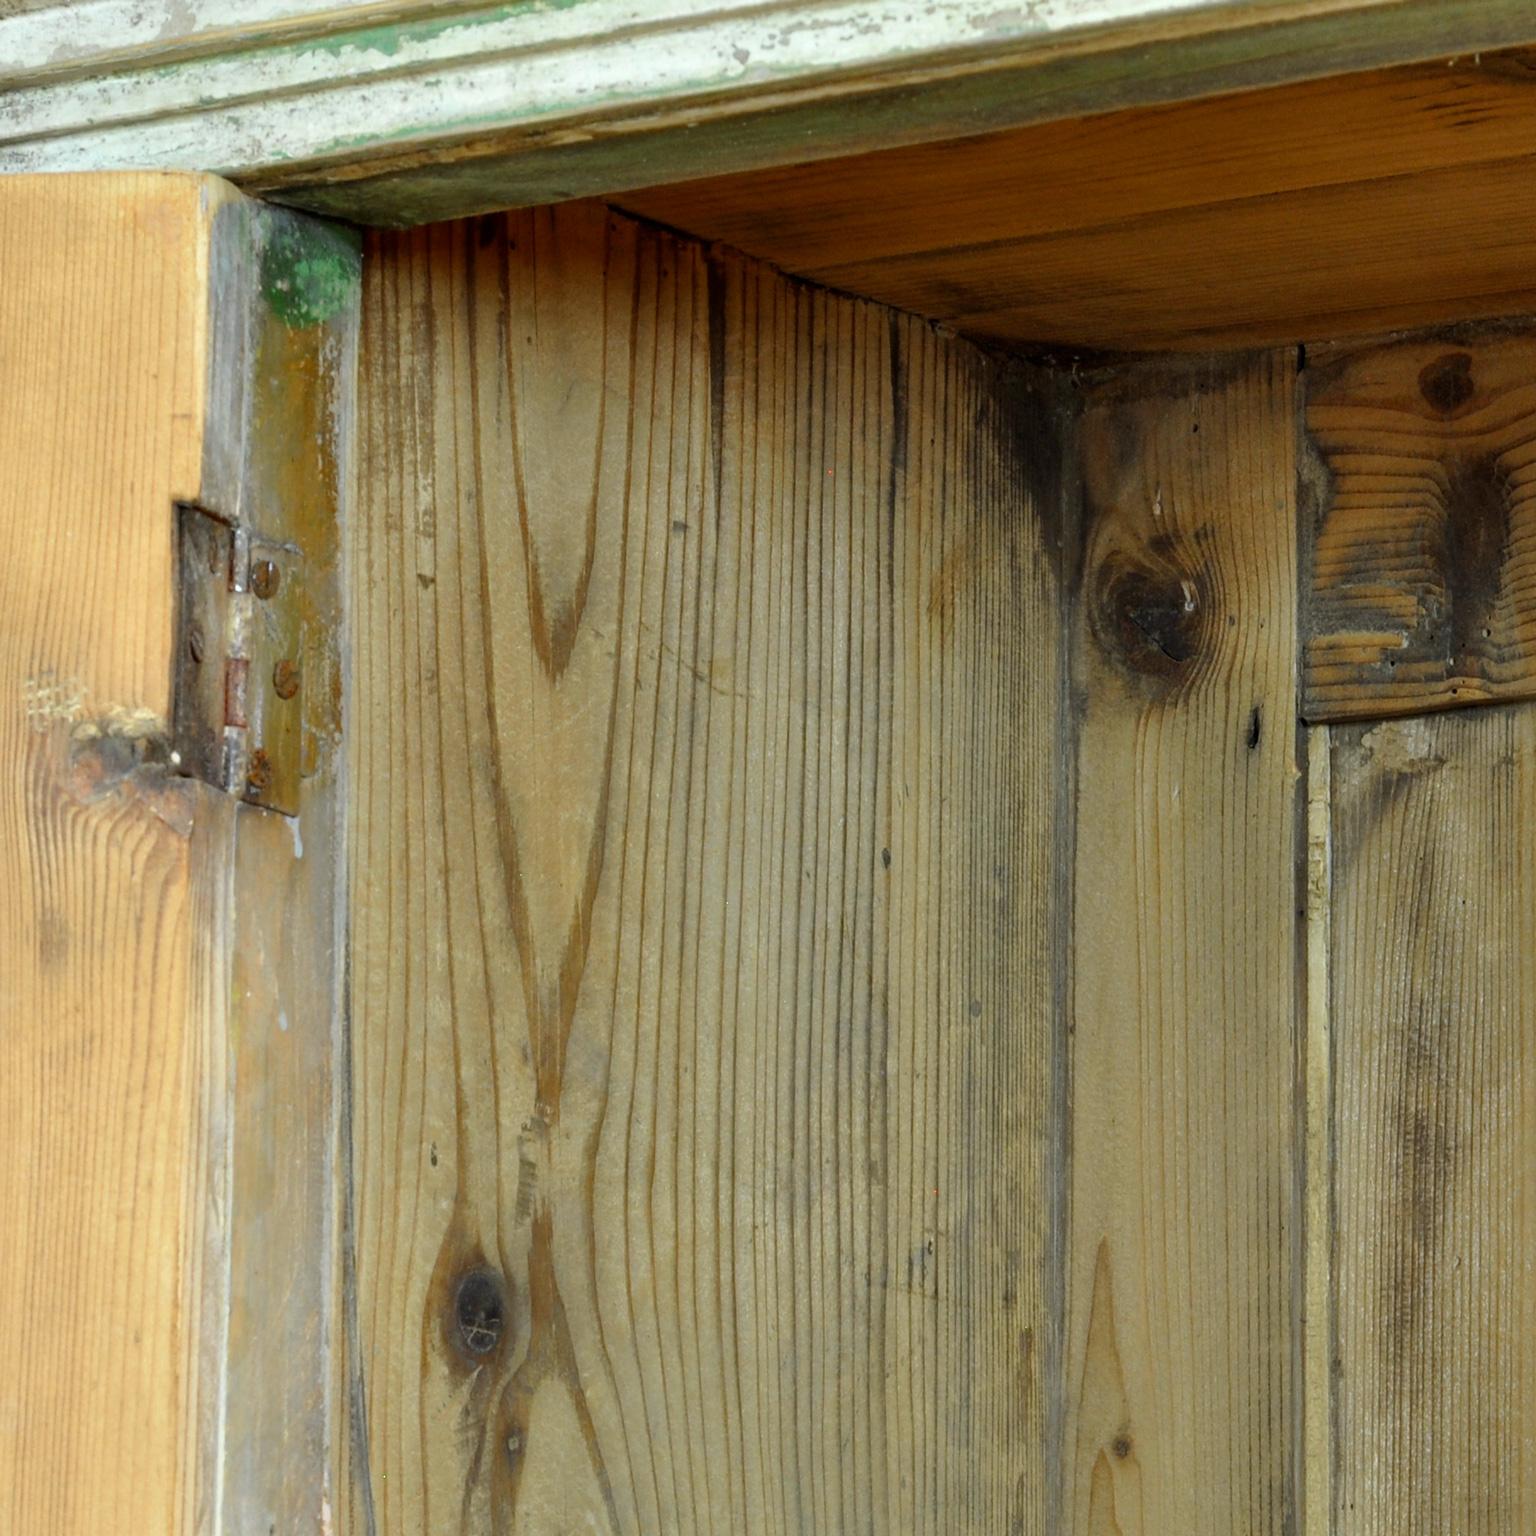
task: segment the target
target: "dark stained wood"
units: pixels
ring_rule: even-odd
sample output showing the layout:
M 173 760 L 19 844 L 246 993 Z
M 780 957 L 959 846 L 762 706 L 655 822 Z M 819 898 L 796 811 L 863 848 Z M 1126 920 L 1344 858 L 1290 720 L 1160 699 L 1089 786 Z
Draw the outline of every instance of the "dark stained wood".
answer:
M 1536 334 L 1425 337 L 1382 346 L 1311 353 L 1304 378 L 1306 431 L 1316 457 L 1311 488 L 1314 522 L 1305 662 L 1305 710 L 1314 721 L 1389 716 L 1536 695 Z
M 1336 1397 L 1334 1530 L 1358 1536 L 1525 1536 L 1536 1523 L 1536 1065 L 1536 704 L 1334 729 L 1332 927 L 1334 1288 Z
M 1047 1421 L 1059 1359 L 1052 1274 L 1061 943 L 1062 631 L 1058 407 L 970 348 L 910 318 L 814 290 L 583 204 L 372 239 L 366 273 L 357 536 L 352 985 L 358 1316 L 368 1474 L 347 1528 L 377 1536 L 497 1531 L 1048 1533 Z
M 1071 121 L 626 194 L 622 205 L 677 228 L 731 243 L 793 272 L 943 321 L 966 333 L 1005 342 L 1117 350 L 1248 345 L 1337 337 L 1536 309 L 1536 212 L 1528 193 L 1536 163 L 1536 54 L 1514 51 Z

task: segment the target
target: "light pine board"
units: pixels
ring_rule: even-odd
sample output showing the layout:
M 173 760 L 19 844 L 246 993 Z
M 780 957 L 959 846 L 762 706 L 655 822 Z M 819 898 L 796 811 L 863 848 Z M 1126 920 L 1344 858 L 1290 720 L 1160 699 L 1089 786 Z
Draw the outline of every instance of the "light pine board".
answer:
M 1080 429 L 1086 542 L 1073 671 L 1078 718 L 1074 923 L 1072 939 L 1071 1218 L 1066 1289 L 1064 1530 L 1076 1536 L 1224 1536 L 1288 1531 L 1292 1504 L 1292 1311 L 1298 803 L 1293 369 L 1289 353 L 1139 370 L 1089 393 Z
M 107 1530 L 150 1536 L 190 1527 L 200 1494 L 195 1418 L 206 1409 L 199 1370 L 199 1255 L 211 1240 L 208 1218 L 211 1046 L 202 1024 L 219 1000 L 203 932 L 220 920 L 219 835 L 192 825 L 193 789 L 140 769 L 145 743 L 165 743 L 172 605 L 171 498 L 199 490 L 204 404 L 210 187 L 196 177 L 130 176 L 0 181 L 0 374 L 8 407 L 0 413 L 0 522 L 7 554 L 0 571 L 0 972 L 0 1309 L 0 1530 L 64 1536 Z
M 1056 408 L 914 320 L 795 286 L 765 270 L 575 205 L 373 240 L 366 270 L 357 538 L 352 998 L 357 1307 L 367 1492 L 349 1511 L 351 1528 L 380 1532 L 1045 1532 L 1052 1021 L 1057 992 L 1061 669 L 1055 453 L 1028 429 Z M 483 1277 L 467 1295 L 474 1354 L 457 1321 L 465 1273 Z
M 0 179 L 0 464 L 0 525 L 8 549 L 0 587 L 0 1107 L 0 1531 L 28 1536 L 319 1531 L 330 1521 L 330 1299 L 334 1266 L 335 858 L 334 630 L 313 636 L 315 741 L 302 817 L 290 823 L 169 771 L 177 499 L 260 522 L 280 497 L 304 549 L 316 616 L 333 616 L 336 522 L 356 291 L 354 262 L 324 269 L 327 317 L 298 320 L 291 279 L 316 275 L 301 216 L 258 209 L 212 178 L 173 174 Z
M 1531 1264 L 1536 1218 L 1536 840 L 1536 707 L 1523 705 L 1334 730 L 1333 1016 L 1336 1381 L 1336 1529 L 1354 1536 L 1514 1536 L 1536 1525 L 1536 1287 Z

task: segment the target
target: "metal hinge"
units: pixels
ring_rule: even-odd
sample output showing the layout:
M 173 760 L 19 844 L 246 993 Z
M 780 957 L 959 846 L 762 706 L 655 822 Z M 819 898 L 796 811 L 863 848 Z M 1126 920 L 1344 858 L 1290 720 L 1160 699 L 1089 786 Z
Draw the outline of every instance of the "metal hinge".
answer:
M 269 542 L 199 506 L 184 503 L 177 508 L 179 581 L 172 742 L 173 762 L 180 772 L 206 781 L 246 801 L 290 815 L 297 815 L 303 766 L 303 567 L 296 547 Z

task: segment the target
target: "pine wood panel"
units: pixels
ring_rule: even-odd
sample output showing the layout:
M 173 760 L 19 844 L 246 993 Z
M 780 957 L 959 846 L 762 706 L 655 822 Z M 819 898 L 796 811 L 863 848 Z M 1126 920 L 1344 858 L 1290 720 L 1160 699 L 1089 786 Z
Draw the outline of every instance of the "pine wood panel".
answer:
M 1288 1531 L 1294 1499 L 1292 1323 L 1297 854 L 1294 376 L 1290 353 L 1261 356 L 1138 371 L 1090 393 L 1081 426 L 1086 546 L 1073 669 L 1079 707 L 1072 960 L 1071 1214 L 1066 1285 L 1065 1531 L 1140 1536 Z
M 1536 1525 L 1536 1289 L 1529 1260 L 1536 1227 L 1536 1074 L 1532 1071 L 1536 888 L 1536 708 L 1522 706 L 1334 729 L 1333 1031 L 1337 1474 L 1336 1529 L 1365 1536 L 1417 1536 L 1454 1531 L 1470 1536 L 1514 1536 Z
M 1519 312 L 1536 304 L 1531 269 L 1536 240 L 1525 190 L 1531 174 L 1532 54 L 1519 50 L 1157 107 L 1148 107 L 624 194 L 623 206 L 677 228 L 730 242 L 790 271 L 944 321 L 964 332 L 1003 341 L 1112 349 L 1248 345 L 1325 338 Z
M 0 180 L 0 378 L 9 406 L 0 423 L 0 521 L 7 547 L 0 597 L 0 919 L 8 940 L 0 992 L 0 1297 L 0 1530 L 33 1536 L 323 1529 L 330 1520 L 335 1208 L 336 904 L 337 523 L 356 301 L 356 252 L 294 213 L 258 208 L 210 177 L 133 175 Z M 310 594 L 304 814 L 289 822 L 171 771 L 176 501 L 191 500 L 261 530 L 280 505 Z
M 1536 443 L 1536 340 L 1529 333 L 1508 332 L 1421 337 L 1387 345 L 1309 354 L 1305 426 L 1319 462 L 1307 626 L 1306 705 L 1309 718 L 1326 720 L 1403 715 L 1493 700 L 1529 697 L 1536 691 Z
M 356 597 L 358 628 L 352 978 L 358 1311 L 368 1482 L 351 1524 L 367 1531 L 1045 1531 L 1052 1012 L 1056 1008 L 1060 666 L 1056 454 L 1030 427 L 1055 408 L 918 322 L 824 294 L 580 205 L 373 240 L 366 281 Z
M 208 188 L 198 177 L 143 177 L 0 180 L 0 370 L 7 406 L 0 414 L 0 522 L 6 549 L 0 580 L 0 923 L 6 939 L 0 999 L 0 1385 L 0 1529 L 46 1535 L 107 1530 L 151 1534 L 190 1527 L 198 1499 L 195 1418 L 202 1409 L 195 1258 L 207 1234 L 208 1043 L 198 1026 L 210 1002 L 201 925 L 218 921 L 220 837 L 192 829 L 191 786 L 140 770 L 141 755 L 163 741 L 170 679 L 172 497 L 196 495 L 200 481 L 207 331 Z

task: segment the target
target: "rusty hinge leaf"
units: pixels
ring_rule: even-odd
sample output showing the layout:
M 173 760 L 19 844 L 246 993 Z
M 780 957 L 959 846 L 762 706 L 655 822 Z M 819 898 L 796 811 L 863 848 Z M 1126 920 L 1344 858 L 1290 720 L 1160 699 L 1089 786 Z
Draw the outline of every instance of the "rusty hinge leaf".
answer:
M 178 769 L 261 806 L 292 815 L 298 813 L 303 731 L 302 620 L 302 568 L 297 549 L 257 538 L 199 505 L 178 506 L 178 629 L 175 666 L 172 751 Z

